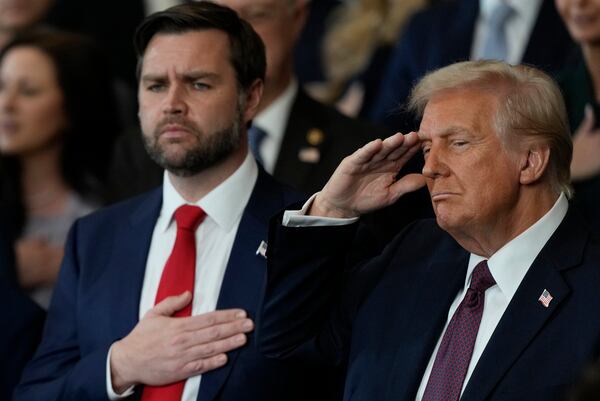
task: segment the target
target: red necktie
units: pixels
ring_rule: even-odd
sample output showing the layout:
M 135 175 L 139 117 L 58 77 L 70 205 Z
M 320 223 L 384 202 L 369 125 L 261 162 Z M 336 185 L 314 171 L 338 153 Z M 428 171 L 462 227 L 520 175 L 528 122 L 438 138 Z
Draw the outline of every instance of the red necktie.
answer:
M 174 215 L 177 225 L 177 233 L 174 246 L 163 271 L 155 301 L 155 305 L 167 297 L 180 294 L 189 290 L 193 296 L 194 290 L 195 271 L 196 259 L 195 231 L 205 216 L 205 212 L 197 206 L 183 205 L 176 210 Z M 185 380 L 162 386 L 144 386 L 141 401 L 181 401 Z M 187 306 L 172 316 L 177 317 L 191 316 L 192 302 Z
M 463 384 L 471 358 L 483 311 L 485 291 L 496 283 L 489 270 L 486 261 L 482 261 L 475 268 L 472 274 L 471 283 L 463 300 L 454 314 L 441 341 L 423 397 L 421 401 L 455 401 L 459 400 Z

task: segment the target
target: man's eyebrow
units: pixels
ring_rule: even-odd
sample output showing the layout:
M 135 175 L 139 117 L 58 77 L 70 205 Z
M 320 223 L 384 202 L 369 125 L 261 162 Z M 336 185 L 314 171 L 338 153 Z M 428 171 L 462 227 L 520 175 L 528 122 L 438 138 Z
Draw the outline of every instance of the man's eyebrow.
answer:
M 458 126 L 449 126 L 444 129 L 440 134 L 440 136 L 446 137 L 451 135 L 460 134 L 471 134 L 470 130 L 464 127 Z
M 441 138 L 446 138 L 453 135 L 471 135 L 471 131 L 465 127 L 457 126 L 450 126 L 443 129 L 440 133 L 435 135 L 436 137 Z M 421 131 L 417 131 L 417 134 L 422 144 L 424 142 L 429 142 L 432 140 L 431 136 L 425 136 Z
M 181 74 L 178 74 L 178 78 L 187 81 L 192 81 L 200 79 L 218 80 L 220 76 L 219 74 L 211 72 L 199 71 L 192 71 Z M 141 80 L 144 81 L 159 82 L 168 80 L 167 74 L 159 73 L 149 73 L 142 75 Z

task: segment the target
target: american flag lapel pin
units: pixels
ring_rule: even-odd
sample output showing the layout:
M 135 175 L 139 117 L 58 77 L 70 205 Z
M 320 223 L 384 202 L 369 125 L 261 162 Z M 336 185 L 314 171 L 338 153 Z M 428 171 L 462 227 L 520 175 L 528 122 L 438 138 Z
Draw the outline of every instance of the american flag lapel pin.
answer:
M 267 244 L 265 241 L 261 241 L 261 242 L 257 250 L 256 249 L 256 253 L 257 257 L 259 255 L 266 259 L 267 258 L 266 254 L 267 248 Z
M 544 307 L 548 308 L 550 303 L 553 299 L 553 297 L 549 292 L 547 289 L 544 289 L 538 300 Z

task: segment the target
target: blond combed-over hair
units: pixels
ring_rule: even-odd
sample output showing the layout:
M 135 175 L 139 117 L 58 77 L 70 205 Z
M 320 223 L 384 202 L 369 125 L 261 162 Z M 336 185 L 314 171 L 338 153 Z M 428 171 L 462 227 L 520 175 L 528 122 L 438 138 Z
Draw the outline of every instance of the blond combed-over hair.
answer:
M 488 60 L 458 62 L 429 73 L 415 85 L 409 98 L 408 108 L 420 119 L 429 100 L 440 93 L 455 90 L 475 90 L 493 94 L 499 102 L 493 124 L 505 147 L 511 140 L 524 141 L 545 144 L 550 148 L 550 154 L 547 172 L 550 183 L 557 193 L 563 192 L 570 198 L 573 192 L 570 180 L 570 168 L 573 147 L 563 97 L 556 83 L 548 75 L 536 68 L 524 65 L 511 65 L 504 62 Z

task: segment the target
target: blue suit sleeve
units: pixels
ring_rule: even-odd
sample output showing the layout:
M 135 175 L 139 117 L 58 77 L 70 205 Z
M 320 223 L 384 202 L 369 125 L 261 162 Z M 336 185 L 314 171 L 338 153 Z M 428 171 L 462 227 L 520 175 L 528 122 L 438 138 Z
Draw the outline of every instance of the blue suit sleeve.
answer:
M 269 246 L 267 255 L 268 267 L 266 285 L 257 322 L 257 343 L 262 353 L 269 357 L 281 359 L 293 359 L 313 364 L 338 366 L 346 363 L 352 334 L 352 323 L 360 307 L 389 265 L 389 260 L 395 252 L 395 243 L 404 237 L 400 234 L 382 254 L 370 260 L 353 265 L 349 264 L 348 256 L 353 247 L 360 246 L 360 238 L 357 234 L 358 223 L 344 226 L 314 227 L 285 227 L 280 224 L 281 215 L 270 225 Z

